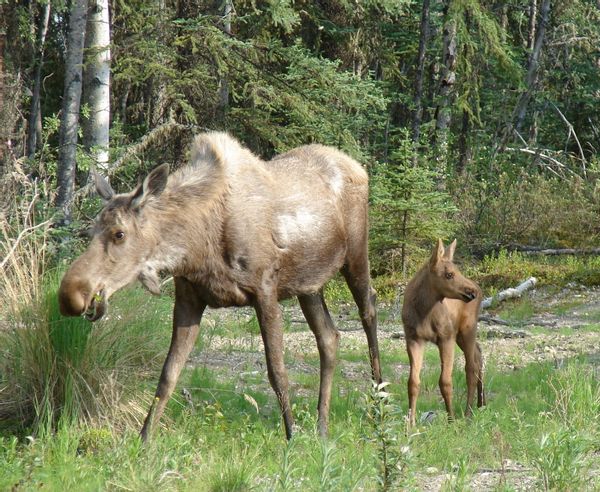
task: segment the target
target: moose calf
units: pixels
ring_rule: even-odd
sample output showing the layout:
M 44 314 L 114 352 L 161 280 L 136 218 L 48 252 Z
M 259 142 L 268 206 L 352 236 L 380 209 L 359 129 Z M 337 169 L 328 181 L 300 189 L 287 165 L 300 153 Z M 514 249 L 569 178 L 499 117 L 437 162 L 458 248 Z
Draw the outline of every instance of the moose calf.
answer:
M 452 401 L 452 374 L 454 359 L 455 341 L 464 353 L 466 362 L 467 398 L 466 415 L 471 416 L 475 388 L 477 388 L 477 401 L 478 407 L 485 405 L 482 370 L 483 363 L 480 345 L 476 342 L 478 314 L 482 298 L 481 291 L 477 284 L 463 276 L 453 262 L 456 240 L 445 250 L 442 241 L 438 240 L 428 264 L 423 267 L 408 284 L 405 291 L 402 315 L 407 349 L 410 365 L 410 373 L 408 382 L 409 414 L 410 425 L 415 425 L 416 405 L 420 384 L 420 375 L 423 359 L 424 348 L 427 341 L 435 343 L 438 347 L 441 360 L 441 371 L 439 385 L 449 418 L 454 419 Z

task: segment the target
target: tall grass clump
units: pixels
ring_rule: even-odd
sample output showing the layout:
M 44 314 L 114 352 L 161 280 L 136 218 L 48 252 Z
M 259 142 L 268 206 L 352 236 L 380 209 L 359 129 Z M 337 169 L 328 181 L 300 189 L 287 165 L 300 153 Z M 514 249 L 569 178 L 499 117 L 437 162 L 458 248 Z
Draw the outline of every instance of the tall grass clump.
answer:
M 77 421 L 110 421 L 113 426 L 133 421 L 138 425 L 147 406 L 132 395 L 141 378 L 150 370 L 154 370 L 165 350 L 166 339 L 157 335 L 158 328 L 164 330 L 166 319 L 159 299 L 153 307 L 144 306 L 143 315 L 130 309 L 125 313 L 120 313 L 118 304 L 107 320 L 93 325 L 82 317 L 66 318 L 59 313 L 57 294 L 62 270 L 49 267 L 52 241 L 49 228 L 50 218 L 36 222 L 36 202 L 41 199 L 33 189 L 30 200 L 23 202 L 15 199 L 12 209 L 4 205 L 0 219 L 0 285 L 0 296 L 3 300 L 0 310 L 0 423 L 16 428 L 29 429 L 38 436 L 53 431 L 60 424 L 68 424 Z M 133 300 L 139 291 L 130 291 L 123 294 L 123 305 L 140 305 L 139 300 Z

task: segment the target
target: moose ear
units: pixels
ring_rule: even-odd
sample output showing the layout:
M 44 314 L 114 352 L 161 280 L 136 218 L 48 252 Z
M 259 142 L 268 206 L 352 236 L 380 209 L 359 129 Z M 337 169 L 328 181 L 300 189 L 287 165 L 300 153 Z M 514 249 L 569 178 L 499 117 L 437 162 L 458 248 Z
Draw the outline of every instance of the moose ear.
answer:
M 430 260 L 429 265 L 430 263 L 430 268 L 433 268 L 437 266 L 437 265 L 444 255 L 444 247 L 443 243 L 441 239 L 438 239 L 437 245 L 435 246 L 434 246 Z
M 94 170 L 91 171 L 93 177 L 96 188 L 96 190 L 99 195 L 103 200 L 108 201 L 112 199 L 115 195 L 114 191 L 107 180 Z
M 169 165 L 165 163 L 159 166 L 149 173 L 141 185 L 139 185 L 134 194 L 132 200 L 132 206 L 136 208 L 144 204 L 150 197 L 158 197 L 164 190 L 168 181 L 169 169 Z
M 457 241 L 455 238 L 452 243 L 447 247 L 444 256 L 444 258 L 450 261 L 453 261 L 453 259 L 456 247 Z

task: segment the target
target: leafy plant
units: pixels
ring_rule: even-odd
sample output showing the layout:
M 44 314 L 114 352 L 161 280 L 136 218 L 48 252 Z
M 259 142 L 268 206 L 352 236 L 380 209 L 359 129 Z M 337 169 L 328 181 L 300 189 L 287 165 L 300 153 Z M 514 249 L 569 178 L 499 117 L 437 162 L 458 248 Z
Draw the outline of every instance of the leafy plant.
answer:
M 411 451 L 408 441 L 402 443 L 403 419 L 400 412 L 400 408 L 392 401 L 391 396 L 385 389 L 390 383 L 385 382 L 378 384 L 373 382 L 371 391 L 365 396 L 366 404 L 366 422 L 370 432 L 366 438 L 376 446 L 378 459 L 378 483 L 381 491 L 394 490 L 398 483 L 408 481 L 407 473 L 411 457 Z
M 577 433 L 570 430 L 556 430 L 542 435 L 537 446 L 536 453 L 532 460 L 533 465 L 539 473 L 542 486 L 545 491 L 555 491 L 581 490 L 585 481 L 586 453 L 591 445 Z

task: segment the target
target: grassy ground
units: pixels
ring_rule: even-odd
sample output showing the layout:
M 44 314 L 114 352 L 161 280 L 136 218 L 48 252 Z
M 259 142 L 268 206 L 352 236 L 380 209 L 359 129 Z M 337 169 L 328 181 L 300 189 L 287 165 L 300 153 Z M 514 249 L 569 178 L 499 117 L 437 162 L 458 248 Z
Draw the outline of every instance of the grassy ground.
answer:
M 286 443 L 274 395 L 266 382 L 264 358 L 256 320 L 250 311 L 210 311 L 203 322 L 205 327 L 160 427 L 149 444 L 142 445 L 137 436 L 140 420 L 155 388 L 161 363 L 169 344 L 171 303 L 168 297 L 153 298 L 136 288 L 116 294 L 108 320 L 92 328 L 87 343 L 99 355 L 106 340 L 106 353 L 115 353 L 117 343 L 137 355 L 116 377 L 125 381 L 112 399 L 105 395 L 84 424 L 58 418 L 51 432 L 40 432 L 41 427 L 5 420 L 0 423 L 0 490 L 191 490 L 222 491 L 245 490 L 436 490 L 600 490 L 600 400 L 598 340 L 600 313 L 594 301 L 567 294 L 551 304 L 548 297 L 529 296 L 497 308 L 494 314 L 509 321 L 511 329 L 528 330 L 524 339 L 499 340 L 491 327 L 481 325 L 481 336 L 485 354 L 488 404 L 469 420 L 462 418 L 465 395 L 464 373 L 457 358 L 454 383 L 458 420 L 448 424 L 437 386 L 440 364 L 435 346 L 427 349 L 418 409 L 424 418 L 414 430 L 405 428 L 407 359 L 402 342 L 393 336 L 398 331 L 397 308 L 392 302 L 381 306 L 381 343 L 384 375 L 392 384 L 375 390 L 369 382 L 366 345 L 347 292 L 336 282 L 326 290 L 342 335 L 332 403 L 329 440 L 321 440 L 315 431 L 318 381 L 318 357 L 315 345 L 294 303 L 285 303 L 287 361 L 297 430 L 292 442 Z M 559 319 L 577 319 L 577 323 L 548 326 L 540 322 L 541 315 Z M 6 403 L 10 388 L 0 383 L 0 408 Z M 551 345 L 583 341 L 562 353 Z M 113 374 L 99 371 L 97 379 Z M 190 393 L 187 399 L 181 393 L 183 387 Z M 7 380 L 0 368 L 0 381 Z M 91 372 L 105 369 L 95 365 Z M 134 348 L 147 347 L 141 354 Z

